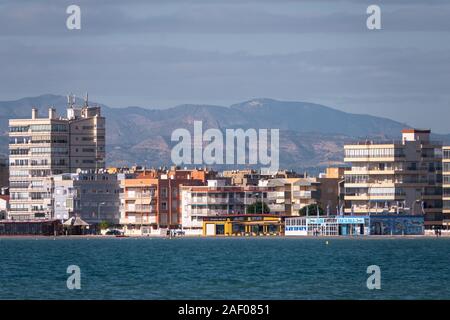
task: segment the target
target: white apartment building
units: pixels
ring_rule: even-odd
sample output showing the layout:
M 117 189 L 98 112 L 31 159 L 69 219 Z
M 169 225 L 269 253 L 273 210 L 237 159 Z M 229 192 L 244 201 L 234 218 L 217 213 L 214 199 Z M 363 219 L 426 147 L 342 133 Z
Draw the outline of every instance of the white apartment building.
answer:
M 208 180 L 208 186 L 182 186 L 180 189 L 181 195 L 182 217 L 182 226 L 186 234 L 195 235 L 202 235 L 203 218 L 206 217 L 230 214 L 246 214 L 249 206 L 257 201 L 267 202 L 268 187 L 256 186 L 235 186 L 227 185 L 225 180 Z
M 443 178 L 443 219 L 446 220 L 446 225 L 450 220 L 450 146 L 445 146 L 444 148 L 443 146 L 442 168 L 443 174 L 442 172 Z
M 53 187 L 52 197 L 53 209 L 53 217 L 57 219 L 65 220 L 76 215 L 89 224 L 97 224 L 104 221 L 114 225 L 119 224 L 120 214 L 120 183 L 117 178 L 117 174 L 110 174 L 102 170 L 77 170 L 77 173 L 67 173 L 46 178 L 52 181 Z
M 8 215 L 8 219 L 51 219 L 51 190 L 45 185 L 44 178 L 53 175 L 74 172 L 78 169 L 97 169 L 104 168 L 105 150 L 105 118 L 100 115 L 100 107 L 90 107 L 86 101 L 84 106 L 75 106 L 73 97 L 68 97 L 67 117 L 58 116 L 55 109 L 50 106 L 47 117 L 39 117 L 37 108 L 32 108 L 31 119 L 10 119 L 9 123 L 10 209 Z
M 425 214 L 425 225 L 428 226 L 441 224 L 442 216 L 442 147 L 440 142 L 430 141 L 430 130 L 404 129 L 402 133 L 402 140 L 378 142 L 368 140 L 345 146 L 345 162 L 351 164 L 351 169 L 345 171 L 345 200 L 351 205 L 345 209 L 346 213 L 362 214 L 379 213 L 384 212 L 414 214 Z

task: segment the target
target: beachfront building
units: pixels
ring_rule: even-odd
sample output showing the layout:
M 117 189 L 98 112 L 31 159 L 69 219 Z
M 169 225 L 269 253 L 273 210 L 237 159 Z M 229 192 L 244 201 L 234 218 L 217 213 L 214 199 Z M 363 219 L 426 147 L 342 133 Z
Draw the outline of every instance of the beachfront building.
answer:
M 284 231 L 284 224 L 283 222 L 284 218 L 278 215 L 268 214 L 230 214 L 226 215 L 223 215 L 204 217 L 202 224 L 202 236 L 268 236 L 283 235 Z
M 373 214 L 369 216 L 331 216 L 285 217 L 285 236 L 349 236 L 372 235 L 424 235 L 424 215 L 411 215 L 390 213 L 378 214 Z
M 378 213 L 390 213 L 416 215 L 425 215 L 425 227 L 430 227 L 442 224 L 442 148 L 441 143 L 430 140 L 430 130 L 404 129 L 402 133 L 402 139 L 398 141 L 384 141 L 380 142 L 368 140 L 346 145 L 344 162 L 351 165 L 350 169 L 345 171 L 345 199 L 350 205 L 344 209 L 346 214 L 367 215 Z
M 261 202 L 268 203 L 268 192 L 272 188 L 261 186 L 254 186 L 250 185 L 246 186 L 231 185 L 227 184 L 227 180 L 220 179 L 208 180 L 208 184 L 204 186 L 185 186 L 181 187 L 182 210 L 182 226 L 186 234 L 201 235 L 203 228 L 203 222 L 205 217 L 212 217 L 224 215 L 237 215 L 248 214 L 248 208 L 256 202 Z M 263 206 L 260 206 L 262 213 L 268 213 L 263 211 Z
M 62 234 L 63 229 L 61 221 L 59 220 L 36 219 L 27 221 L 23 220 L 18 220 L 8 219 L 6 220 L 0 220 L 0 236 L 21 236 L 25 235 L 48 236 L 53 236 Z
M 152 230 L 156 230 L 158 225 L 157 208 L 157 203 L 158 181 L 157 176 L 152 176 L 149 174 L 144 174 L 142 175 L 126 177 L 120 181 L 121 193 L 120 220 L 120 224 L 124 226 L 124 231 L 128 234 L 134 234 L 139 235 L 152 233 Z
M 94 107 L 88 106 L 87 98 L 83 107 L 75 106 L 73 97 L 68 98 L 67 118 L 58 116 L 55 109 L 50 106 L 47 117 L 39 117 L 37 108 L 32 108 L 31 119 L 9 119 L 9 161 L 10 209 L 7 218 L 14 219 L 51 219 L 51 193 L 45 188 L 43 179 L 52 175 L 74 172 L 79 168 L 84 169 L 99 169 L 104 167 L 105 149 L 105 119 L 101 116 L 100 107 Z
M 133 176 L 125 178 L 121 180 L 121 208 L 120 223 L 124 225 L 124 229 L 127 234 L 141 235 L 159 233 L 165 229 L 177 229 L 181 227 L 181 201 L 180 188 L 184 185 L 205 185 L 208 177 L 214 173 L 203 169 L 183 170 L 174 167 L 169 170 L 149 170 Z
M 120 224 L 120 183 L 116 174 L 110 174 L 103 170 L 78 170 L 77 173 L 68 173 L 57 175 L 51 177 L 53 183 L 52 202 L 53 211 L 52 216 L 57 219 L 66 220 L 72 217 L 78 217 L 90 224 L 98 224 L 103 221 L 113 225 Z
M 443 223 L 447 230 L 450 223 L 450 146 L 444 146 L 442 153 L 442 159 L 443 191 L 443 219 Z
M 270 209 L 270 213 L 276 213 L 282 215 L 294 216 L 299 214 L 300 209 L 311 204 L 318 204 L 320 200 L 320 184 L 316 178 L 277 178 L 279 179 L 260 180 L 260 186 L 268 187 L 267 200 L 266 202 Z
M 345 207 L 345 198 L 344 173 L 346 169 L 345 167 L 330 167 L 326 169 L 325 173 L 321 173 L 317 179 L 319 183 L 319 192 L 320 190 L 319 199 L 319 203 L 323 210 L 331 214 L 333 211 L 339 212 L 341 207 Z
M 276 213 L 291 216 L 298 216 L 302 208 L 311 205 L 317 205 L 329 213 L 336 212 L 340 202 L 340 183 L 343 179 L 343 175 L 341 178 L 332 175 L 329 177 L 325 175 L 321 175 L 318 177 L 294 178 L 279 178 L 275 179 L 261 180 L 259 185 L 269 187 L 267 198 L 267 202 L 271 213 Z
M 300 217 L 286 217 L 285 222 L 285 236 L 336 236 L 340 235 L 347 236 L 347 235 L 352 236 L 369 234 L 369 222 L 368 217 L 362 216 L 304 216 Z
M 0 220 L 6 219 L 8 210 L 9 208 L 9 195 L 4 194 L 0 194 Z

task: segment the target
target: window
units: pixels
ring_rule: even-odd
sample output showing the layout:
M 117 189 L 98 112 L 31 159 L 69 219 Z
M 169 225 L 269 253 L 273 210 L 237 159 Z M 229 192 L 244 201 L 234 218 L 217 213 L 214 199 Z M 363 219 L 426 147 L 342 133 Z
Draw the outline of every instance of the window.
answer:
M 450 200 L 444 200 L 443 203 L 443 208 L 446 209 L 450 209 Z
M 29 136 L 24 136 L 22 137 L 10 137 L 9 142 L 9 144 L 25 144 L 30 143 L 31 139 L 31 137 Z
M 446 159 L 450 159 L 450 149 L 447 149 L 443 150 L 443 158 Z
M 402 149 L 396 148 L 371 148 L 363 149 L 357 148 L 359 149 L 346 149 L 345 152 L 345 157 L 350 158 L 373 157 L 402 157 L 404 154 Z
M 348 183 L 368 183 L 369 181 L 369 176 L 367 175 L 346 175 L 345 178 L 345 182 Z
M 450 175 L 443 175 L 443 183 L 446 184 L 450 184 Z
M 9 126 L 9 131 L 12 132 L 28 132 L 30 127 L 28 126 L 11 126 L 10 128 Z
M 450 162 L 444 162 L 443 165 L 443 171 L 448 171 L 446 172 L 450 171 Z
M 11 149 L 10 152 L 11 155 L 27 155 L 29 153 L 29 149 Z
M 53 131 L 58 132 L 63 132 L 67 131 L 67 126 L 63 124 L 51 124 L 53 125 L 47 124 L 34 124 L 36 125 L 31 125 L 30 128 L 32 132 L 49 132 Z

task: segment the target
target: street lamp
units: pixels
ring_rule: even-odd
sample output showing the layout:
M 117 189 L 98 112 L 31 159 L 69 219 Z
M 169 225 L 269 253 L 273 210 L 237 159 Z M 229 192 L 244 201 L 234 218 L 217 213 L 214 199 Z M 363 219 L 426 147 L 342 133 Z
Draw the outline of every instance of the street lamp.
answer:
M 101 206 L 106 204 L 105 202 L 101 202 L 98 204 L 98 208 L 97 215 L 98 215 L 97 217 L 100 224 L 100 208 Z

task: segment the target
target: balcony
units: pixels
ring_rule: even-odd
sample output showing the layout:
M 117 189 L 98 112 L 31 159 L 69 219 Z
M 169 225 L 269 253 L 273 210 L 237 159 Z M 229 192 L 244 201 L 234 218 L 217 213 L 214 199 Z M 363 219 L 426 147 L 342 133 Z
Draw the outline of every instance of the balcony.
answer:
M 353 193 L 351 194 L 346 194 L 344 197 L 345 200 L 367 200 L 365 201 L 374 200 L 403 200 L 405 197 L 405 193 L 391 193 L 379 194 L 359 193 Z
M 394 208 L 386 209 L 382 207 L 374 208 L 376 207 L 371 207 L 369 211 L 368 206 L 355 206 L 353 209 L 353 213 L 358 214 L 362 214 L 367 215 L 370 211 L 370 214 L 377 214 L 389 212 L 390 213 L 395 213 L 398 211 Z M 344 211 L 347 215 L 352 213 L 352 209 L 350 208 L 345 208 Z M 404 212 L 404 208 L 400 208 L 398 212 Z
M 230 201 L 226 198 L 208 198 L 207 201 L 208 204 L 228 204 L 229 202 Z
M 269 204 L 270 211 L 273 212 L 284 212 L 285 210 L 285 205 L 283 204 Z
M 156 215 L 154 216 L 135 216 L 123 218 L 120 219 L 120 224 L 155 224 L 157 223 L 157 219 Z
M 210 210 L 205 208 L 206 209 L 193 209 L 190 211 L 190 215 L 195 216 L 193 215 L 198 216 L 207 216 L 210 212 Z
M 314 196 L 315 192 L 316 191 L 309 191 L 304 190 L 300 191 L 294 191 L 293 193 L 293 197 L 299 199 L 310 199 Z
M 145 205 L 127 204 L 125 204 L 124 209 L 128 212 L 132 212 L 151 213 L 156 212 L 157 210 L 156 206 L 152 205 L 149 206 Z
M 284 199 L 285 196 L 285 192 L 283 191 L 277 191 L 275 192 L 268 192 L 267 195 L 267 199 L 269 200 Z

